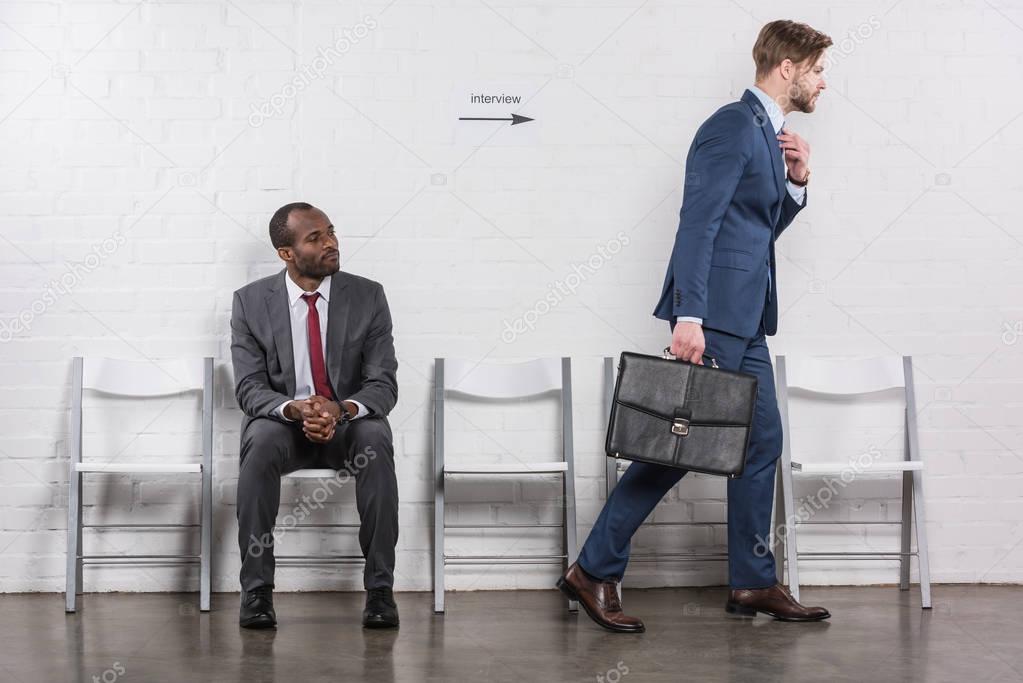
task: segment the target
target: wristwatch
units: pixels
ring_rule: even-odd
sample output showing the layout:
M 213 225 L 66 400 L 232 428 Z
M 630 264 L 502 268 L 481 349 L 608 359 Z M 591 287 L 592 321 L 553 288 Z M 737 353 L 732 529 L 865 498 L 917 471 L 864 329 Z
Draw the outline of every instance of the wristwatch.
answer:
M 806 173 L 804 177 L 801 181 L 794 179 L 791 174 L 787 173 L 787 178 L 790 182 L 799 187 L 805 187 L 808 183 L 810 176 L 810 169 L 807 169 Z

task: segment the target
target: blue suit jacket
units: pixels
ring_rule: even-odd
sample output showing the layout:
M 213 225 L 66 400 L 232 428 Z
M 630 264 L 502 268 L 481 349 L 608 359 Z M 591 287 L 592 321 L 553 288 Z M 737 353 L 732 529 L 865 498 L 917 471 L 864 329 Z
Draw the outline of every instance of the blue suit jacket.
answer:
M 777 333 L 777 297 L 773 243 L 803 207 L 790 197 L 785 184 L 785 168 L 779 144 L 767 113 L 756 96 L 747 89 L 740 100 L 720 108 L 698 130 L 687 156 L 680 222 L 660 298 L 653 315 L 672 322 L 678 316 L 702 317 L 704 326 L 746 338 L 755 336 L 762 318 L 767 335 Z

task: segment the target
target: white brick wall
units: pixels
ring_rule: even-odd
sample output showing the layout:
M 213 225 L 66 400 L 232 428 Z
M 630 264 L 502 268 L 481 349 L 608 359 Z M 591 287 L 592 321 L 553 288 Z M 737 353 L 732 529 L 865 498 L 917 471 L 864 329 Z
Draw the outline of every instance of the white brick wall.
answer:
M 402 504 L 397 586 L 421 590 L 430 586 L 429 381 L 435 355 L 493 359 L 573 355 L 580 537 L 584 537 L 603 500 L 600 357 L 629 349 L 655 351 L 667 342 L 666 326 L 650 317 L 677 222 L 683 159 L 697 124 L 751 82 L 750 48 L 760 24 L 776 16 L 798 17 L 832 34 L 838 44 L 818 114 L 789 121 L 814 147 L 810 205 L 778 245 L 782 332 L 770 342 L 775 353 L 831 355 L 911 354 L 915 356 L 934 579 L 954 582 L 1023 581 L 1023 419 L 1020 408 L 1023 323 L 1018 159 L 1023 151 L 1023 93 L 1015 85 L 1023 57 L 1023 7 L 1017 2 L 842 2 L 833 7 L 787 2 L 767 10 L 753 3 L 624 2 L 596 8 L 584 3 L 304 2 L 4 2 L 0 10 L 0 264 L 0 365 L 0 591 L 62 590 L 70 359 L 74 354 L 124 357 L 217 356 L 215 590 L 235 590 L 238 565 L 234 517 L 239 413 L 230 390 L 228 317 L 232 290 L 279 267 L 264 227 L 276 206 L 301 198 L 323 207 L 340 228 L 344 268 L 385 283 L 396 323 L 402 400 L 393 414 Z M 198 434 L 193 401 L 109 403 L 86 435 L 93 454 L 131 451 L 160 460 L 194 448 Z M 872 447 L 895 457 L 902 438 L 896 414 L 860 405 L 813 405 L 794 403 L 792 442 L 797 455 L 855 456 Z M 530 411 L 464 405 L 450 421 L 452 454 L 550 456 L 558 427 L 549 401 Z M 92 521 L 195 519 L 192 495 L 165 479 L 92 478 L 86 500 Z M 557 483 L 502 480 L 452 487 L 453 520 L 553 521 Z M 714 521 L 724 516 L 723 481 L 692 476 L 655 512 L 657 521 Z M 87 569 L 89 590 L 170 590 L 194 587 L 194 572 L 177 568 Z M 853 485 L 820 518 L 896 520 L 898 485 L 884 480 Z M 621 232 L 629 243 L 510 344 L 501 334 Z M 512 566 L 506 569 L 450 568 L 449 585 L 464 589 L 551 586 L 555 569 Z M 510 89 L 527 101 L 511 110 L 536 120 L 519 126 L 455 121 L 471 113 L 466 92 Z M 724 529 L 651 527 L 636 542 L 636 550 L 721 548 Z M 893 547 L 895 531 L 853 525 L 806 532 L 804 548 Z M 721 583 L 723 566 L 644 564 L 634 566 L 632 584 Z M 886 564 L 804 565 L 804 580 L 821 583 L 893 582 L 898 573 Z M 161 533 L 104 532 L 90 550 L 189 550 L 195 544 Z M 549 535 L 458 533 L 452 549 L 549 550 Z M 359 571 L 281 568 L 283 589 L 357 588 Z M 289 531 L 282 545 L 306 551 L 355 548 L 343 535 Z M 316 514 L 324 520 L 354 520 L 350 491 Z M 289 483 L 282 500 L 293 502 L 302 492 Z M 71 283 L 55 297 L 50 282 Z

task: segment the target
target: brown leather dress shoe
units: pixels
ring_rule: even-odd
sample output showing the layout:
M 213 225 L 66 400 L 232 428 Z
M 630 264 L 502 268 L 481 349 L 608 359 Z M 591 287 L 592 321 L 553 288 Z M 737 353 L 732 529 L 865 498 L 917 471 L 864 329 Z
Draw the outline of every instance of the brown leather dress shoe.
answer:
M 557 582 L 557 587 L 572 600 L 578 601 L 591 619 L 599 625 L 611 631 L 626 633 L 643 633 L 646 627 L 640 619 L 623 614 L 620 598 L 615 583 L 611 581 L 599 581 L 586 574 L 575 562 Z
M 830 612 L 822 607 L 806 607 L 797 602 L 786 587 L 779 583 L 771 587 L 759 589 L 731 589 L 725 610 L 731 614 L 753 617 L 759 612 L 769 615 L 779 620 L 797 622 L 822 620 L 831 617 Z

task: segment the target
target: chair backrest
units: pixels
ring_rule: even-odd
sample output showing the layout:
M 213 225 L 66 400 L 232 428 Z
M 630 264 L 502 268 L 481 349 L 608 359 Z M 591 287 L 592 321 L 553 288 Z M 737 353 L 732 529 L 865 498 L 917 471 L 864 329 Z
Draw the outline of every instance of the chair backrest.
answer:
M 438 474 L 442 472 L 444 453 L 445 397 L 448 392 L 466 396 L 503 400 L 528 398 L 554 391 L 560 392 L 562 415 L 562 455 L 568 464 L 570 476 L 573 471 L 574 450 L 572 400 L 571 358 L 545 358 L 515 363 L 484 362 L 437 358 L 434 367 L 434 451 Z
M 102 358 L 75 358 L 75 371 L 81 374 L 82 388 L 123 396 L 151 397 L 168 395 L 203 389 L 205 380 L 204 359 L 133 360 Z
M 457 359 L 436 359 L 444 365 L 443 382 L 444 390 L 479 397 L 501 399 L 523 398 L 563 389 L 563 362 L 569 359 L 544 358 L 517 363 L 486 363 Z
M 786 453 L 790 453 L 791 435 L 789 427 L 789 409 L 788 390 L 794 388 L 820 394 L 847 396 L 866 394 L 902 388 L 905 401 L 903 418 L 904 436 L 904 460 L 919 460 L 919 454 L 912 356 L 889 356 L 870 358 L 847 359 L 811 357 L 791 358 L 779 354 L 776 359 L 778 404 L 786 437 L 783 442 L 783 448 Z
M 871 358 L 848 359 L 803 357 L 794 359 L 779 355 L 777 364 L 780 373 L 784 371 L 784 379 L 788 388 L 797 388 L 818 393 L 841 395 L 852 395 L 876 392 L 896 388 L 905 388 L 907 384 L 907 374 L 905 365 L 909 357 L 890 356 Z
M 71 406 L 71 462 L 77 463 L 82 461 L 83 390 L 87 389 L 113 395 L 139 397 L 157 397 L 199 390 L 202 397 L 202 448 L 204 466 L 209 469 L 212 464 L 213 438 L 213 412 L 214 366 L 213 357 L 183 359 L 137 360 L 73 357 Z

